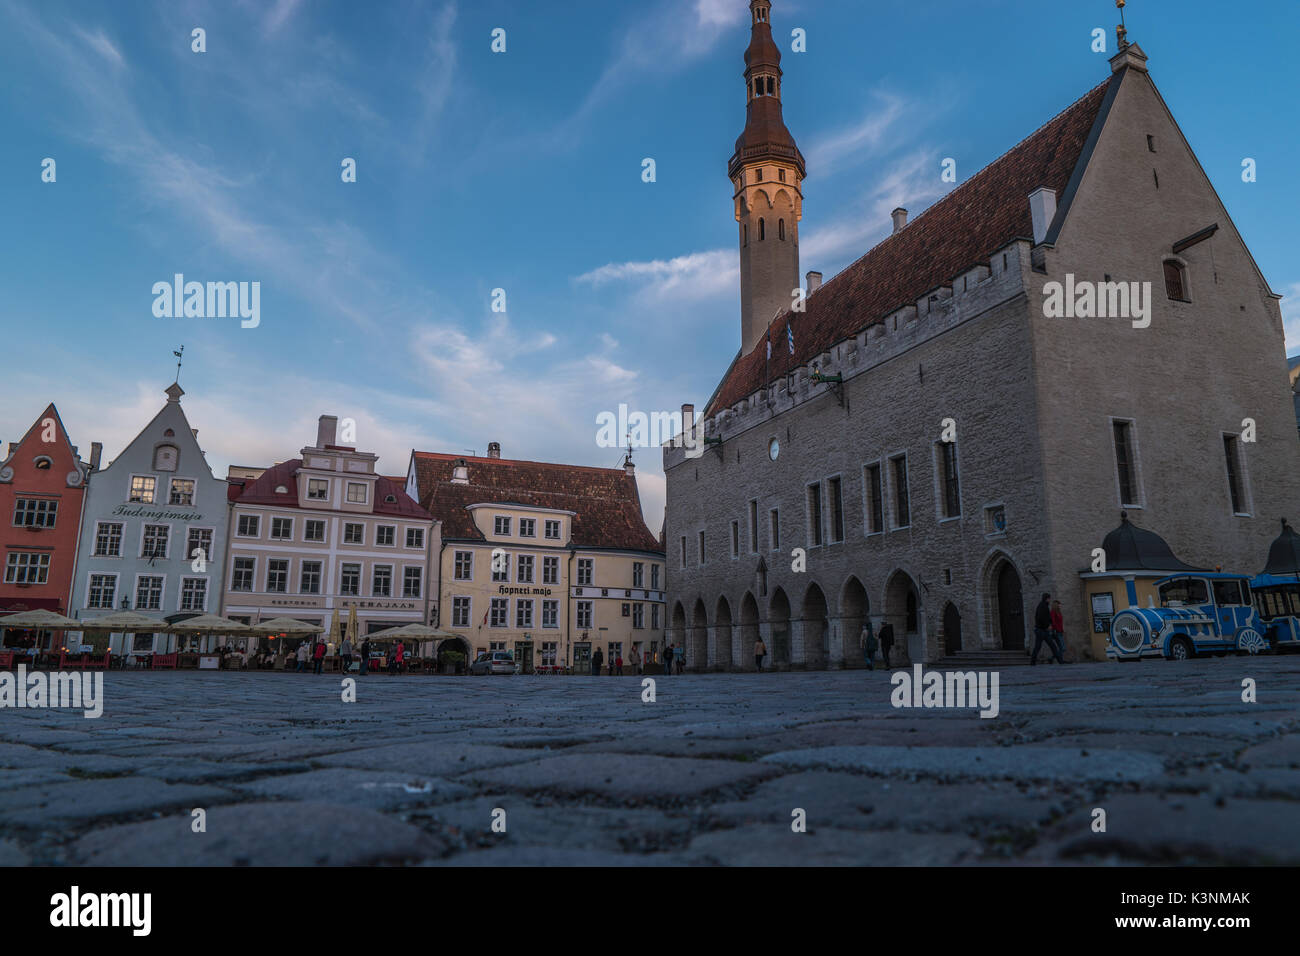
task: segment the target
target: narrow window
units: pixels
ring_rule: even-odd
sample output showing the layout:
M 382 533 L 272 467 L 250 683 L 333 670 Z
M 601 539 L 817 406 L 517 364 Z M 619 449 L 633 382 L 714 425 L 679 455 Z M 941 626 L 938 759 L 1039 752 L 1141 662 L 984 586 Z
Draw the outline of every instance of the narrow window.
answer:
M 908 487 L 907 460 L 905 456 L 899 456 L 892 459 L 896 510 L 896 527 L 901 528 L 910 526 L 910 505 Z
M 770 538 L 772 550 L 779 550 L 781 546 L 780 537 L 779 508 L 770 510 Z
M 820 546 L 823 542 L 822 518 L 820 484 L 815 483 L 808 486 L 808 500 L 809 544 L 814 547 Z
M 766 89 L 767 95 L 774 95 L 775 91 L 775 79 L 770 76 L 766 78 Z
M 765 221 L 763 218 L 759 218 L 759 240 L 762 241 L 765 239 Z
M 778 175 L 779 181 L 784 182 L 786 181 L 786 171 L 783 169 L 778 169 Z
M 940 465 L 941 499 L 943 507 L 943 517 L 950 518 L 959 516 L 961 512 L 960 507 L 959 483 L 956 447 L 955 442 L 940 442 Z
M 685 568 L 687 565 L 687 540 L 685 536 L 681 536 L 680 541 L 680 567 Z
M 1186 293 L 1185 272 L 1181 265 L 1173 260 L 1165 260 L 1163 266 L 1167 295 L 1171 300 L 1182 301 L 1188 301 Z
M 758 539 L 758 503 L 756 499 L 749 502 L 749 544 L 751 553 L 758 553 L 759 548 Z
M 1122 505 L 1134 504 L 1136 500 L 1136 475 L 1133 456 L 1131 422 L 1125 421 L 1114 421 L 1113 431 L 1118 478 Z
M 785 226 L 784 219 L 780 217 L 778 224 L 778 234 L 779 240 L 784 241 L 785 239 Z
M 864 481 L 867 498 L 867 534 L 873 534 L 883 531 L 883 504 L 881 470 L 879 464 L 873 464 L 865 467 Z
M 1146 137 L 1149 152 L 1154 153 L 1156 152 L 1156 149 L 1153 135 L 1148 134 Z
M 831 541 L 836 542 L 844 541 L 844 532 L 841 479 L 838 477 L 829 479 L 828 489 L 830 498 L 831 520 Z
M 739 554 L 739 521 L 731 521 L 731 557 L 736 558 Z
M 1248 513 L 1244 498 L 1241 477 L 1241 465 L 1236 436 L 1224 434 L 1223 441 L 1229 487 L 1231 508 L 1234 514 L 1244 514 Z
M 705 541 L 705 534 L 704 530 L 698 531 L 699 565 L 704 565 L 706 560 Z
M 748 245 L 748 223 L 742 224 L 743 232 L 743 245 L 746 246 Z

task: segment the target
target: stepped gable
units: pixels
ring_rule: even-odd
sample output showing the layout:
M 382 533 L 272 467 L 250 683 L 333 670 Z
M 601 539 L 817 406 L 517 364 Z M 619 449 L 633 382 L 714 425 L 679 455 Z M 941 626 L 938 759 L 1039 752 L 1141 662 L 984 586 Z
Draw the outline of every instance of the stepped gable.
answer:
M 1043 185 L 1063 195 L 1096 119 L 1111 78 L 1107 79 L 1025 140 L 942 198 L 899 232 L 888 237 L 806 299 L 806 313 L 785 312 L 769 324 L 773 358 L 766 363 L 766 345 L 762 340 L 750 353 L 734 360 L 705 411 L 706 417 L 735 404 L 794 369 L 805 366 L 836 344 L 881 321 L 890 313 L 915 302 L 967 270 L 990 259 L 996 252 L 1018 238 L 1032 238 L 1029 193 Z M 795 339 L 795 355 L 788 353 L 786 325 L 791 324 Z

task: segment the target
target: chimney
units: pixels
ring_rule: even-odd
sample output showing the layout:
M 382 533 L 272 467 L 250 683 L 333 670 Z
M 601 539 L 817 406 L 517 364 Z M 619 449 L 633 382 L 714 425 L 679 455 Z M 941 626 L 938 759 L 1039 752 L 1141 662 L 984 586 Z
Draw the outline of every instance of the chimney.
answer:
M 487 457 L 491 459 L 500 459 L 501 455 L 501 448 L 499 443 L 494 441 L 488 444 Z
M 683 436 L 687 436 L 691 433 L 694 426 L 694 404 L 683 404 L 681 407 L 682 428 Z
M 338 417 L 329 415 L 321 415 L 318 421 L 318 432 L 316 444 L 316 448 L 323 448 L 336 443 Z
M 1029 198 L 1032 219 L 1033 239 L 1035 245 L 1042 243 L 1046 236 L 1056 212 L 1056 191 L 1045 187 L 1039 187 L 1030 193 Z
M 454 460 L 453 475 L 450 483 L 459 484 L 468 484 L 468 469 L 466 460 L 462 458 Z
M 102 443 L 98 442 L 92 442 L 90 460 L 90 470 L 95 473 L 100 469 L 100 465 L 102 454 Z
M 624 464 L 625 473 L 630 477 L 635 477 L 635 468 L 630 450 L 625 457 Z
M 806 293 L 810 295 L 821 287 L 823 277 L 821 272 L 815 271 L 810 271 L 806 273 Z
M 893 225 L 893 234 L 900 232 L 907 224 L 908 211 L 905 208 L 899 207 L 893 210 L 891 214 Z

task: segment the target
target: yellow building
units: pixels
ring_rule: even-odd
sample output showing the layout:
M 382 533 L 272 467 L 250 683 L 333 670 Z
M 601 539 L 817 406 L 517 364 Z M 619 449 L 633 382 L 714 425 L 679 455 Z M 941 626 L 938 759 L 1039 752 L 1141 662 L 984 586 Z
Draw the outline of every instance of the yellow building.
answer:
M 613 469 L 502 459 L 497 443 L 490 444 L 487 458 L 412 451 L 406 491 L 443 524 L 439 555 L 434 558 L 440 570 L 439 626 L 459 636 L 443 642 L 438 651 L 461 650 L 471 662 L 481 652 L 510 651 L 523 672 L 558 667 L 589 674 L 593 655 L 599 650 L 605 671 L 622 656 L 625 674 L 635 673 L 634 659 L 657 666 L 663 642 L 665 573 L 663 547 L 644 523 L 633 465 Z

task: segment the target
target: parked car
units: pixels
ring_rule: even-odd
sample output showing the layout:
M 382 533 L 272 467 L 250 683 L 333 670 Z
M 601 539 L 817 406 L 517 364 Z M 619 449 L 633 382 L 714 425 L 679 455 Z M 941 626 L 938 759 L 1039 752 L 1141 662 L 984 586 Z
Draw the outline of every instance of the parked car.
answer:
M 1261 574 L 1251 579 L 1251 588 L 1256 608 L 1262 620 L 1265 636 L 1271 646 L 1278 652 L 1300 649 L 1300 581 L 1296 577 L 1268 574 Z
M 516 668 L 512 653 L 507 651 L 497 651 L 493 652 L 482 652 L 470 667 L 470 674 L 475 675 L 500 674 L 515 674 Z
M 1208 653 L 1223 654 L 1230 652 L 1256 654 L 1269 648 L 1265 625 L 1252 601 L 1250 579 L 1243 575 L 1217 572 L 1192 572 L 1168 576 L 1155 582 L 1160 598 L 1160 607 L 1130 607 L 1116 614 L 1112 620 L 1106 652 L 1109 659 L 1124 660 L 1154 657 L 1181 660 Z

